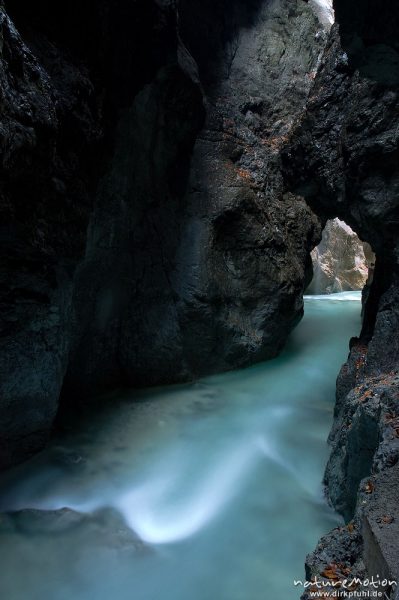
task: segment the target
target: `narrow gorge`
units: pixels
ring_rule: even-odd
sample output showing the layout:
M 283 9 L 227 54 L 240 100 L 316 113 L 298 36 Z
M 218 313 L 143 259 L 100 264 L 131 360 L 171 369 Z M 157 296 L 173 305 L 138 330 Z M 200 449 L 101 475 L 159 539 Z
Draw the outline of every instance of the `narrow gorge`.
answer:
M 399 159 L 399 7 L 391 0 L 274 0 L 86 0 L 59 7 L 45 0 L 27 6 L 22 0 L 0 1 L 1 290 L 0 377 L 0 549 L 6 558 L 0 578 L 0 595 L 10 600 L 131 600 L 209 600 L 236 600 L 313 598 L 317 579 L 341 588 L 345 579 L 357 578 L 356 593 L 368 592 L 365 578 L 399 579 L 399 369 Z M 388 599 L 397 598 L 395 585 L 381 586 Z M 300 578 L 314 583 L 307 591 L 293 584 Z M 48 561 L 48 576 L 44 582 L 40 569 Z

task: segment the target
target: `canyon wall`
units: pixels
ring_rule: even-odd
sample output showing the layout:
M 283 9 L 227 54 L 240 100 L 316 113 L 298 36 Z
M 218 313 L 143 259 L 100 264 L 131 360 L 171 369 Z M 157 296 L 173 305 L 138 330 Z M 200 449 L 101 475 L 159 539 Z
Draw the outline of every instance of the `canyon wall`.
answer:
M 189 380 L 207 373 L 235 368 L 276 355 L 303 312 L 302 294 L 311 277 L 310 250 L 319 241 L 322 226 L 303 199 L 285 191 L 281 171 L 281 150 L 304 107 L 328 36 L 310 4 L 299 0 L 208 1 L 200 4 L 185 0 L 69 2 L 60 20 L 57 8 L 47 0 L 28 6 L 20 0 L 0 6 L 2 113 L 1 121 L 2 219 L 0 406 L 0 465 L 4 467 L 27 457 L 44 445 L 60 408 L 73 412 L 106 390 L 122 386 L 154 385 Z
M 308 560 L 308 574 L 321 574 L 329 562 L 344 562 L 354 572 L 398 572 L 392 541 L 396 516 L 381 503 L 396 498 L 399 322 L 398 171 L 399 60 L 397 34 L 399 15 L 395 2 L 335 0 L 337 24 L 327 37 L 328 19 L 317 3 L 298 0 L 207 1 L 202 3 L 162 0 L 68 2 L 62 20 L 51 2 L 42 0 L 31 6 L 16 0 L 7 9 L 0 2 L 1 156 L 2 265 L 1 269 L 0 464 L 2 468 L 26 458 L 45 444 L 59 409 L 74 411 L 106 389 L 177 382 L 276 356 L 303 312 L 302 293 L 313 277 L 309 252 L 320 241 L 322 228 L 329 219 L 340 218 L 377 252 L 374 278 L 366 296 L 363 327 L 339 376 L 335 424 L 331 435 L 332 453 L 325 475 L 330 501 L 351 523 L 328 536 Z
M 163 272 L 162 240 L 144 223 L 143 210 L 161 222 L 170 247 L 176 246 L 178 205 L 183 198 L 190 153 L 203 121 L 203 95 L 192 63 L 177 36 L 176 11 L 172 5 L 149 2 L 120 2 L 68 3 L 61 22 L 57 8 L 44 0 L 28 8 L 24 2 L 13 2 L 10 7 L 15 24 L 0 7 L 2 100 L 1 156 L 2 182 L 1 190 L 3 255 L 1 301 L 0 463 L 1 467 L 29 456 L 45 443 L 56 415 L 65 377 L 79 351 L 77 340 L 87 340 L 92 322 L 100 332 L 90 343 L 95 344 L 95 353 L 78 356 L 85 378 L 83 394 L 92 394 L 111 385 L 123 385 L 125 381 L 120 363 L 126 331 L 120 319 L 145 278 L 153 280 L 155 288 L 146 292 L 149 311 L 153 295 L 158 298 L 159 310 L 163 311 L 162 296 L 172 297 Z M 133 261 L 141 248 L 154 248 L 134 271 Z M 91 387 L 93 368 L 98 369 L 98 388 Z M 154 325 L 153 337 L 160 336 Z
M 195 141 L 191 157 L 189 147 L 184 155 L 170 154 L 170 165 L 163 164 L 168 151 L 163 138 L 174 142 L 181 123 L 168 123 L 153 99 L 155 84 L 142 89 L 120 124 L 116 149 L 110 169 L 100 184 L 101 205 L 96 203 L 90 224 L 87 256 L 78 271 L 75 289 L 75 329 L 63 394 L 70 396 L 87 395 L 110 381 L 139 385 L 170 383 L 242 366 L 277 355 L 303 311 L 302 297 L 308 253 L 320 233 L 318 222 L 302 199 L 283 195 L 279 148 L 303 107 L 310 87 L 310 74 L 317 64 L 325 39 L 315 15 L 305 3 L 288 1 L 218 2 L 180 2 L 178 26 L 186 63 L 196 74 L 204 96 L 205 122 Z M 175 170 L 174 197 L 167 197 L 166 175 Z M 320 40 L 313 40 L 320 29 Z M 187 113 L 189 124 L 194 118 Z M 164 126 L 162 137 L 157 131 Z
M 376 264 L 373 282 L 367 295 L 362 329 L 359 338 L 352 339 L 350 355 L 338 378 L 335 417 L 330 439 L 332 450 L 325 477 L 327 495 L 335 508 L 344 516 L 347 524 L 322 539 L 316 550 L 307 560 L 307 577 L 319 576 L 327 581 L 332 567 L 338 580 L 348 576 L 378 576 L 399 579 L 399 567 L 397 550 L 398 492 L 397 464 L 399 457 L 398 437 L 399 393 L 398 370 L 399 333 L 398 228 L 399 206 L 398 117 L 399 113 L 398 42 L 395 28 L 399 20 L 398 6 L 390 2 L 383 5 L 373 1 L 354 3 L 337 0 L 335 5 L 338 24 L 334 27 L 305 112 L 287 148 L 284 160 L 286 177 L 291 189 L 302 195 L 321 219 L 341 218 L 376 250 Z
M 320 241 L 322 226 L 334 217 L 346 222 L 377 254 L 374 277 L 365 299 L 363 327 L 339 376 L 335 422 L 331 436 L 332 452 L 326 474 L 327 492 L 333 504 L 351 523 L 323 539 L 308 561 L 308 575 L 320 574 L 331 564 L 344 563 L 353 574 L 378 570 L 396 575 L 395 538 L 398 448 L 399 255 L 398 222 L 399 9 L 393 0 L 335 0 L 337 22 L 327 39 L 329 18 L 316 1 L 291 0 L 211 1 L 136 0 L 68 2 L 61 18 L 53 2 L 42 0 L 28 6 L 21 0 L 15 0 L 5 8 L 0 1 L 1 153 L 1 247 L 0 468 L 25 459 L 45 444 L 60 406 L 73 412 L 101 392 L 123 385 L 154 385 L 192 379 L 203 374 L 235 368 L 276 355 L 303 312 L 302 294 L 312 277 L 310 251 Z M 381 504 L 390 498 L 389 510 Z

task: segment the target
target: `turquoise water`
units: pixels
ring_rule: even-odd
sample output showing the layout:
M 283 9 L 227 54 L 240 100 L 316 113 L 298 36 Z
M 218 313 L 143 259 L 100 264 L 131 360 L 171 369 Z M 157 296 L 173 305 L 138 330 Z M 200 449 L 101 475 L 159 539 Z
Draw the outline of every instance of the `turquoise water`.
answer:
M 360 293 L 346 293 L 305 299 L 305 318 L 292 335 L 286 350 L 278 359 L 240 371 L 207 378 L 195 384 L 134 393 L 136 403 L 132 403 L 132 393 L 112 397 L 112 410 L 102 410 L 77 432 L 65 435 L 39 456 L 2 478 L 1 507 L 6 510 L 33 508 L 51 510 L 66 507 L 89 514 L 110 506 L 143 541 L 145 549 L 131 553 L 119 543 L 124 525 L 99 516 L 101 534 L 78 524 L 64 531 L 34 525 L 35 516 L 26 515 L 23 528 L 0 528 L 0 597 L 9 600 L 289 600 L 299 598 L 301 591 L 293 586 L 293 580 L 304 578 L 304 559 L 319 537 L 340 522 L 323 500 L 321 481 L 328 454 L 326 440 L 332 419 L 336 375 L 348 352 L 348 339 L 360 331 Z

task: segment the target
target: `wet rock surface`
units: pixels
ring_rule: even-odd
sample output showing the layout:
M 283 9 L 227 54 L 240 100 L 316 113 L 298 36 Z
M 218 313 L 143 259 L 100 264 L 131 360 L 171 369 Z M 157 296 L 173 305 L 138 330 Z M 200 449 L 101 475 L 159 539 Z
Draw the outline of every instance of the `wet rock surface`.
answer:
M 111 6 L 105 2 L 83 8 L 73 1 L 68 5 L 61 25 L 56 9 L 43 0 L 32 9 L 17 1 L 9 7 L 15 26 L 1 5 L 2 149 L 2 250 L 1 329 L 0 468 L 22 460 L 45 444 L 57 412 L 66 374 L 69 384 L 74 360 L 80 367 L 82 393 L 127 382 L 120 365 L 121 312 L 125 312 L 131 295 L 135 295 L 143 272 L 154 282 L 151 294 L 159 298 L 167 286 L 150 255 L 141 261 L 140 269 L 133 270 L 132 261 L 137 249 L 151 243 L 158 251 L 162 244 L 154 233 L 143 227 L 143 210 L 158 214 L 168 232 L 171 247 L 175 243 L 176 199 L 181 196 L 179 179 L 184 180 L 184 164 L 178 174 L 174 164 L 186 161 L 203 117 L 202 95 L 191 65 L 177 39 L 175 9 L 171 6 L 140 2 L 131 4 L 122 0 Z M 122 165 L 108 176 L 107 165 L 114 165 L 113 153 L 119 154 Z M 147 124 L 132 103 L 138 95 L 137 106 L 146 107 Z M 135 164 L 144 182 L 136 181 L 131 173 Z M 113 204 L 103 201 L 111 185 Z M 162 210 L 156 207 L 160 195 L 166 199 Z M 132 235 L 132 219 L 135 223 L 135 240 Z M 97 368 L 97 380 L 93 381 L 93 371 Z M 143 57 L 139 62 L 133 59 L 139 54 Z M 84 339 L 84 354 L 79 352 Z
M 371 479 L 373 489 L 368 499 L 363 501 L 364 505 L 362 516 L 362 532 L 364 540 L 364 559 L 368 573 L 375 576 L 379 575 L 383 579 L 396 579 L 399 572 L 399 559 L 397 549 L 399 530 L 399 525 L 397 517 L 399 498 L 399 469 L 397 465 L 383 472 Z
M 63 536 L 75 531 L 82 539 L 93 538 L 92 545 L 102 544 L 106 546 L 124 549 L 145 551 L 145 546 L 126 524 L 116 511 L 103 509 L 92 514 L 87 515 L 66 509 L 55 511 L 28 510 L 12 513 L 3 513 L 1 519 L 1 528 L 2 544 L 6 535 L 34 536 L 49 536 L 49 542 L 53 543 L 52 536 Z M 101 540 L 101 536 L 110 536 L 111 540 L 107 539 Z M 88 530 L 92 533 L 87 535 Z
M 205 92 L 207 113 L 205 124 L 194 147 L 187 193 L 187 219 L 172 284 L 177 293 L 184 356 L 189 372 L 200 375 L 210 371 L 222 371 L 277 356 L 289 333 L 302 316 L 304 283 L 311 275 L 307 258 L 309 250 L 320 235 L 320 224 L 302 200 L 284 192 L 281 170 L 280 150 L 296 119 L 304 108 L 312 77 L 325 42 L 325 33 L 310 7 L 302 2 L 274 2 L 233 3 L 222 18 L 214 3 L 198 6 L 188 2 L 180 11 L 182 32 L 198 65 Z M 203 40 L 211 28 L 221 32 L 204 47 Z M 193 346 L 192 339 L 201 340 L 200 344 Z
M 321 539 L 314 552 L 307 556 L 305 566 L 306 578 L 307 582 L 315 582 L 301 595 L 301 600 L 309 600 L 322 589 L 327 598 L 337 590 L 344 581 L 349 581 L 349 591 L 359 590 L 359 584 L 350 585 L 354 578 L 363 581 L 366 575 L 365 565 L 362 559 L 363 539 L 358 526 L 351 522 L 348 526 L 338 527 Z
M 56 73 L 54 80 L 23 40 L 4 10 L 0 7 L 2 115 L 0 132 L 2 181 L 1 190 L 1 242 L 3 258 L 1 268 L 1 312 L 0 411 L 0 466 L 20 460 L 43 445 L 57 410 L 57 403 L 67 362 L 73 266 L 84 247 L 85 229 L 87 225 L 90 186 L 89 163 L 96 158 L 96 145 L 100 133 L 96 121 L 96 111 L 92 86 L 86 77 L 85 71 L 64 62 L 63 52 L 59 52 L 53 66 Z M 49 44 L 43 51 L 51 53 L 55 51 Z M 80 123 L 75 123 L 76 113 L 80 115 Z
M 43 0 L 30 7 L 18 0 L 0 9 L 3 40 L 1 70 L 3 96 L 2 131 L 3 210 L 2 323 L 0 465 L 4 467 L 24 459 L 45 444 L 61 402 L 64 411 L 74 411 L 91 396 L 122 385 L 139 386 L 189 380 L 203 374 L 230 369 L 277 355 L 303 312 L 302 292 L 312 276 L 308 254 L 320 237 L 320 222 L 301 198 L 285 192 L 281 172 L 281 149 L 305 104 L 327 35 L 311 6 L 301 0 L 284 0 L 198 4 L 185 0 L 175 2 L 132 2 L 68 3 L 62 24 L 53 5 Z
M 325 474 L 326 491 L 331 503 L 344 517 L 347 524 L 336 529 L 322 539 L 314 551 L 306 558 L 306 573 L 308 581 L 315 577 L 326 584 L 342 586 L 344 581 L 358 579 L 351 587 L 352 590 L 370 592 L 370 586 L 363 583 L 367 579 L 398 581 L 399 567 L 397 548 L 397 532 L 399 497 L 399 473 L 398 469 L 399 451 L 399 379 L 397 374 L 392 373 L 378 378 L 358 378 L 363 382 L 339 400 L 330 439 L 332 450 Z M 397 586 L 380 583 L 378 590 L 393 598 Z M 302 596 L 304 600 L 310 598 L 309 591 Z M 345 377 L 346 370 L 345 366 L 339 378 Z M 356 370 L 362 370 L 359 362 Z
M 360 482 L 367 474 L 379 472 L 394 465 L 399 459 L 398 413 L 399 409 L 399 378 L 394 373 L 378 377 L 361 379 L 361 383 L 351 390 L 348 395 L 338 401 L 336 409 L 335 421 L 330 437 L 330 441 L 333 449 L 326 473 L 326 481 L 332 502 L 347 519 L 352 517 L 356 506 L 357 492 Z M 358 363 L 357 369 L 361 369 Z
M 375 534 L 375 527 L 362 512 L 374 490 L 373 477 L 380 478 L 380 499 L 395 497 L 397 484 L 397 434 L 391 424 L 396 422 L 398 391 L 398 250 L 397 241 L 398 205 L 397 119 L 398 113 L 397 42 L 390 26 L 398 20 L 398 8 L 392 4 L 381 6 L 374 2 L 349 3 L 337 0 L 334 4 L 339 25 L 334 26 L 306 111 L 293 138 L 287 146 L 284 162 L 286 177 L 292 190 L 303 195 L 318 215 L 325 220 L 337 217 L 347 223 L 360 237 L 371 245 L 377 256 L 373 282 L 364 295 L 365 302 L 363 327 L 359 339 L 352 339 L 350 356 L 338 379 L 335 421 L 331 435 L 332 453 L 326 472 L 327 494 L 335 507 L 348 519 L 353 517 L 355 526 L 360 532 L 357 554 L 364 562 L 366 575 L 375 570 L 370 557 L 374 552 L 368 545 Z M 332 556 L 340 556 L 347 544 L 347 535 L 336 533 L 322 541 Z M 384 545 L 383 536 L 378 543 L 384 564 L 391 564 L 391 576 L 398 578 L 397 565 L 389 561 L 391 551 L 388 536 Z M 307 561 L 312 565 L 322 562 L 321 546 Z M 362 534 L 362 522 L 368 523 Z

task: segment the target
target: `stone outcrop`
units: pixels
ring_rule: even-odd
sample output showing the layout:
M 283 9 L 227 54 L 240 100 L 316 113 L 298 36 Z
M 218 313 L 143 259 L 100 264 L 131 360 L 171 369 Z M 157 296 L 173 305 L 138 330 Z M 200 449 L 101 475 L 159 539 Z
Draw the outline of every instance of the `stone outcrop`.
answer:
M 334 27 L 305 112 L 287 149 L 284 160 L 286 177 L 291 189 L 303 195 L 323 221 L 337 217 L 350 225 L 376 252 L 376 263 L 373 281 L 365 297 L 363 325 L 359 339 L 352 340 L 350 356 L 338 379 L 335 421 L 331 436 L 332 452 L 326 472 L 327 494 L 333 504 L 350 523 L 322 540 L 314 553 L 308 557 L 308 574 L 322 576 L 323 572 L 331 575 L 331 564 L 355 573 L 370 575 L 380 568 L 394 579 L 399 579 L 399 565 L 393 559 L 391 528 L 399 518 L 398 508 L 391 498 L 397 498 L 397 477 L 398 445 L 395 425 L 398 411 L 398 341 L 399 337 L 398 224 L 399 203 L 398 122 L 399 107 L 397 38 L 394 31 L 399 19 L 398 7 L 392 3 L 382 5 L 374 1 L 355 3 L 338 0 L 334 3 L 339 26 Z M 390 504 L 384 507 L 384 497 Z
M 311 5 L 299 0 L 194 2 L 161 0 L 69 2 L 60 21 L 57 7 L 43 0 L 29 6 L 17 0 L 7 5 L 10 17 L 1 5 L 2 165 L 3 255 L 1 300 L 0 467 L 22 460 L 44 445 L 60 406 L 73 411 L 103 390 L 125 385 L 152 385 L 187 380 L 203 374 L 234 368 L 276 355 L 303 312 L 302 293 L 311 277 L 309 250 L 321 239 L 320 223 L 303 199 L 285 192 L 281 172 L 281 148 L 302 113 L 327 36 Z
M 319 234 L 319 224 L 302 200 L 283 195 L 279 162 L 279 147 L 305 102 L 310 85 L 309 74 L 315 66 L 323 46 L 323 36 L 315 45 L 314 37 L 320 26 L 312 11 L 302 2 L 280 1 L 271 3 L 257 2 L 245 7 L 240 4 L 182 2 L 179 8 L 179 32 L 187 47 L 184 58 L 190 66 L 197 65 L 206 108 L 205 124 L 195 143 L 190 165 L 188 148 L 183 157 L 169 148 L 182 128 L 183 111 L 165 126 L 175 134 L 158 136 L 159 122 L 165 122 L 164 100 L 160 94 L 161 77 L 140 92 L 120 124 L 116 150 L 109 170 L 100 184 L 100 203 L 95 206 L 89 229 L 88 252 L 77 273 L 75 292 L 75 329 L 63 394 L 84 396 L 110 382 L 137 385 L 170 383 L 236 367 L 277 355 L 303 311 L 302 299 L 307 253 Z M 176 170 L 182 181 L 164 185 L 165 175 Z M 177 81 L 170 93 L 176 94 L 183 82 Z M 193 123 L 193 115 L 187 113 L 187 126 Z M 180 91 L 182 106 L 188 103 Z
M 1 7 L 2 173 L 3 249 L 1 303 L 2 308 L 0 381 L 0 467 L 23 459 L 44 445 L 58 410 L 60 394 L 73 360 L 81 361 L 81 369 L 87 380 L 83 393 L 92 394 L 103 386 L 125 384 L 120 361 L 123 330 L 120 319 L 145 276 L 153 281 L 153 289 L 146 289 L 148 309 L 151 295 L 159 298 L 159 311 L 163 311 L 161 296 L 171 294 L 163 274 L 163 243 L 145 223 L 143 212 L 147 211 L 165 227 L 171 249 L 177 240 L 176 210 L 182 197 L 188 158 L 203 119 L 203 98 L 194 68 L 177 36 L 175 7 L 151 2 L 128 3 L 122 0 L 111 5 L 101 1 L 95 9 L 72 2 L 65 9 L 62 25 L 56 8 L 39 1 L 33 8 L 18 0 L 10 6 L 16 27 Z M 95 345 L 95 354 L 90 354 L 88 337 L 95 326 L 99 331 L 89 342 Z M 82 359 L 76 339 L 86 340 L 86 352 Z M 142 181 L 129 180 L 134 164 Z M 92 369 L 97 368 L 97 388 L 93 388 Z M 132 262 L 137 255 L 141 266 L 134 271 Z M 120 163 L 110 176 L 110 166 L 116 163 L 119 155 Z M 114 204 L 103 199 L 111 192 Z M 148 247 L 155 249 L 140 257 Z
M 306 566 L 307 578 L 316 577 L 328 583 L 332 565 L 334 576 L 339 580 L 358 578 L 363 581 L 367 578 L 398 581 L 399 567 L 398 551 L 399 499 L 399 375 L 393 373 L 375 377 L 363 377 L 362 372 L 365 365 L 366 348 L 356 345 L 351 358 L 356 354 L 355 371 L 351 362 L 343 367 L 338 380 L 338 395 L 334 424 L 330 437 L 332 452 L 326 469 L 325 480 L 327 494 L 332 504 L 345 518 L 347 524 L 336 529 L 321 540 L 314 552 L 307 557 Z M 379 591 L 385 590 L 393 598 L 397 586 L 380 586 Z M 347 394 L 348 373 L 358 384 Z M 363 589 L 359 583 L 353 587 L 359 592 Z M 304 594 L 304 600 L 308 600 L 310 594 Z
M 313 280 L 305 293 L 312 294 L 326 294 L 347 291 L 361 291 L 371 279 L 375 263 L 375 256 L 368 244 L 361 242 L 355 232 L 341 220 L 335 219 L 327 221 L 320 244 L 312 251 L 313 273 Z
M 46 69 L 27 46 L 4 10 L 0 6 L 1 72 L 1 125 L 0 134 L 1 156 L 1 233 L 2 259 L 0 274 L 1 281 L 0 440 L 0 466 L 19 460 L 43 445 L 57 410 L 57 403 L 67 363 L 73 268 L 84 248 L 90 203 L 91 169 L 96 160 L 98 142 L 101 132 L 97 123 L 97 108 L 92 85 L 85 71 L 66 61 L 63 54 L 44 41 L 43 51 L 50 61 Z

